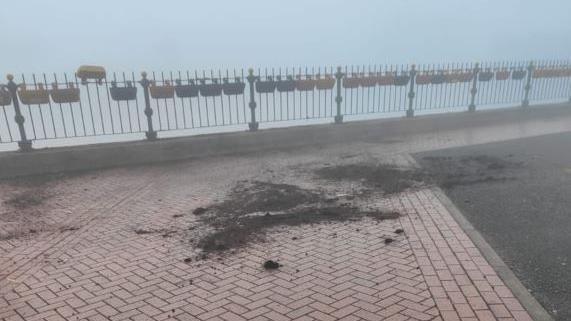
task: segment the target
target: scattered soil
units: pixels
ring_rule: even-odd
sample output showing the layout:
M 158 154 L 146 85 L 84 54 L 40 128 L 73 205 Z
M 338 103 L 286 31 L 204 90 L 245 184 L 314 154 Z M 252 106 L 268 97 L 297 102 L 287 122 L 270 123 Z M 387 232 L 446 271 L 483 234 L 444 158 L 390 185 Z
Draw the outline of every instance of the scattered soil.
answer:
M 37 190 L 33 190 L 19 193 L 14 195 L 8 199 L 4 201 L 4 204 L 19 209 L 23 209 L 33 207 L 40 205 L 47 199 L 50 197 L 44 190 L 39 189 Z
M 194 210 L 193 209 L 193 214 L 198 215 L 200 215 L 206 212 L 207 210 L 207 209 L 203 207 L 199 207 Z
M 386 194 L 392 194 L 401 192 L 409 188 L 414 187 L 420 184 L 425 180 L 424 173 L 419 170 L 402 169 L 392 165 L 382 164 L 348 164 L 321 168 L 316 170 L 316 174 L 321 178 L 333 180 L 350 180 L 361 181 L 367 185 L 380 189 Z
M 156 233 L 155 231 L 151 230 L 141 229 L 137 229 L 136 231 L 135 229 L 135 233 L 139 235 L 143 235 L 148 234 Z
M 316 207 L 310 206 L 297 209 L 282 214 L 255 216 L 244 216 L 222 222 L 216 226 L 221 227 L 200 240 L 198 246 L 207 252 L 218 251 L 222 251 L 242 246 L 254 241 L 264 240 L 265 230 L 277 226 L 296 226 L 308 224 L 316 224 L 330 222 L 355 221 L 364 217 L 371 217 L 377 220 L 394 219 L 398 217 L 398 214 L 394 212 L 364 212 L 354 207 L 337 206 L 335 207 Z
M 41 175 L 25 176 L 3 179 L 0 180 L 0 183 L 5 183 L 13 186 L 30 187 L 36 187 L 44 185 L 51 182 L 59 181 L 71 178 L 84 176 L 91 175 L 94 180 L 97 176 L 93 174 L 93 170 L 86 170 L 84 171 L 78 171 L 58 173 L 43 174 Z
M 257 212 L 270 212 L 287 210 L 303 204 L 308 204 L 320 201 L 321 195 L 312 191 L 293 185 L 285 184 L 277 184 L 268 182 L 255 181 L 251 182 L 240 182 L 232 191 L 226 200 L 207 209 L 209 211 L 215 211 L 219 214 L 224 213 L 229 213 L 233 215 L 244 215 Z
M 386 194 L 398 193 L 410 188 L 429 185 L 438 185 L 443 188 L 448 189 L 458 186 L 473 185 L 473 184 L 501 182 L 514 179 L 512 171 L 522 167 L 523 163 L 509 160 L 509 156 L 502 158 L 484 155 L 470 155 L 461 157 L 433 156 L 423 157 L 420 161 L 423 169 L 404 169 L 385 164 L 353 164 L 323 167 L 315 171 L 320 178 L 335 180 L 347 180 L 360 181 L 367 186 L 380 189 Z
M 154 234 L 160 234 L 164 237 L 169 237 L 178 232 L 176 230 L 158 229 L 136 229 L 134 232 L 139 235 Z
M 58 230 L 60 230 L 60 232 L 73 231 L 80 229 L 78 228 L 80 227 L 72 226 L 68 226 L 66 227 L 62 227 Z
M 466 156 L 453 157 L 445 156 L 424 156 L 420 161 L 427 175 L 435 183 L 443 188 L 448 189 L 458 186 L 467 186 L 475 184 L 501 182 L 514 179 L 513 171 L 522 167 L 523 163 L 497 157 L 485 155 L 468 155 Z
M 243 246 L 251 242 L 263 240 L 267 229 L 278 226 L 293 226 L 353 220 L 369 217 L 378 220 L 399 218 L 399 214 L 395 212 L 364 211 L 347 203 L 338 204 L 337 202 L 326 201 L 328 197 L 319 193 L 292 185 L 261 182 L 256 181 L 249 184 L 241 183 L 233 190 L 228 199 L 207 209 L 205 215 L 201 216 L 201 221 L 214 228 L 213 232 L 204 236 L 199 240 L 198 245 L 205 252 L 223 251 Z

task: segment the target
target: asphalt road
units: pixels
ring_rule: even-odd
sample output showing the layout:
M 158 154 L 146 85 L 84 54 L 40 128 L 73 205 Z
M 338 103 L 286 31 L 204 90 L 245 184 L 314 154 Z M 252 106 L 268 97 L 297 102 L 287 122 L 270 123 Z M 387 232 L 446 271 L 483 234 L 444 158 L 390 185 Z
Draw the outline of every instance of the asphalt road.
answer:
M 496 158 L 507 162 L 508 166 L 496 166 L 482 167 L 476 171 L 487 171 L 491 173 L 478 173 L 483 177 L 501 178 L 503 179 L 475 180 L 465 184 L 449 184 L 444 188 L 448 196 L 479 231 L 541 304 L 558 320 L 571 320 L 571 132 L 495 143 L 427 152 L 415 155 L 416 159 L 427 169 L 441 167 L 434 173 L 441 176 L 467 171 L 466 177 L 475 173 L 470 164 L 462 160 L 486 157 Z M 447 164 L 435 164 L 435 159 L 445 159 Z

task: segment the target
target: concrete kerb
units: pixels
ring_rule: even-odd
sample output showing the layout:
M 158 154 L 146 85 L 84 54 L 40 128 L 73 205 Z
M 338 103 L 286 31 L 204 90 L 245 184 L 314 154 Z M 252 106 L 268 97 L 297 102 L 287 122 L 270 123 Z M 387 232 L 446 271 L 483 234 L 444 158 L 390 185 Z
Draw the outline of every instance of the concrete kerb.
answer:
M 484 257 L 493 268 L 505 284 L 512 292 L 533 319 L 535 321 L 555 321 L 545 309 L 530 293 L 528 290 L 494 250 L 491 246 L 466 218 L 462 213 L 446 195 L 444 191 L 438 187 L 430 187 L 440 202 L 447 210 L 480 251 Z M 410 154 L 407 158 L 410 165 L 416 168 L 420 168 L 420 166 Z
M 482 236 L 465 217 L 462 213 L 445 194 L 440 188 L 435 188 L 435 193 L 439 200 L 446 208 L 452 216 L 474 243 L 488 262 L 494 269 L 498 275 L 510 289 L 514 295 L 520 302 L 535 321 L 555 321 L 551 316 L 535 298 L 531 295 L 527 289 L 519 280 L 513 272 L 505 263 Z

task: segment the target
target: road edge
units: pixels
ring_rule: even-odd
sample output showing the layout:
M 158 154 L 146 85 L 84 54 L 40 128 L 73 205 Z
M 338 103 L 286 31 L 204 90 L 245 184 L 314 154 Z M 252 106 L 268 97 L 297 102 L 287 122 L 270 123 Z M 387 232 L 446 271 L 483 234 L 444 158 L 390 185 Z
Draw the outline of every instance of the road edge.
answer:
M 490 245 L 478 231 L 473 226 L 452 201 L 448 198 L 443 190 L 438 187 L 434 187 L 434 193 L 442 204 L 448 211 L 480 251 L 484 257 L 494 269 L 498 275 L 512 292 L 526 310 L 535 321 L 555 321 L 549 313 L 545 309 L 531 294 L 512 271 L 504 262 Z

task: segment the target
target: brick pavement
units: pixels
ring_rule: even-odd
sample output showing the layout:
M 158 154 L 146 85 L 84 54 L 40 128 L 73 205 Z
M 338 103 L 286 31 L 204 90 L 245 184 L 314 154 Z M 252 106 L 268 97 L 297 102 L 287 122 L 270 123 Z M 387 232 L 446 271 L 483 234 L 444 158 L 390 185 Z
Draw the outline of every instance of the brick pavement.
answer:
M 547 125 L 541 122 L 434 134 L 385 143 L 361 142 L 352 145 L 227 157 L 151 166 L 101 171 L 31 186 L 0 184 L 0 320 L 392 320 L 531 320 L 521 305 L 430 189 L 412 190 L 386 198 L 371 197 L 368 204 L 399 211 L 403 216 L 397 220 L 342 222 L 273 229 L 265 242 L 254 243 L 232 254 L 184 263 L 184 258 L 196 256 L 197 220 L 191 209 L 222 199 L 235 182 L 244 178 L 288 183 L 340 193 L 356 188 L 353 184 L 323 182 L 311 175 L 311 170 L 324 164 L 364 161 L 379 161 L 405 164 L 409 162 L 408 152 L 440 147 L 457 146 L 566 130 L 571 129 L 569 119 L 558 119 Z M 40 206 L 19 210 L 2 203 L 17 193 L 38 192 L 38 188 L 50 195 Z M 264 271 L 260 264 L 267 258 L 278 259 L 284 266 L 276 271 Z M 137 229 L 146 229 L 157 233 L 137 234 Z M 397 241 L 386 245 L 384 239 L 390 236 Z M 405 234 L 394 234 L 396 228 L 404 228 Z

